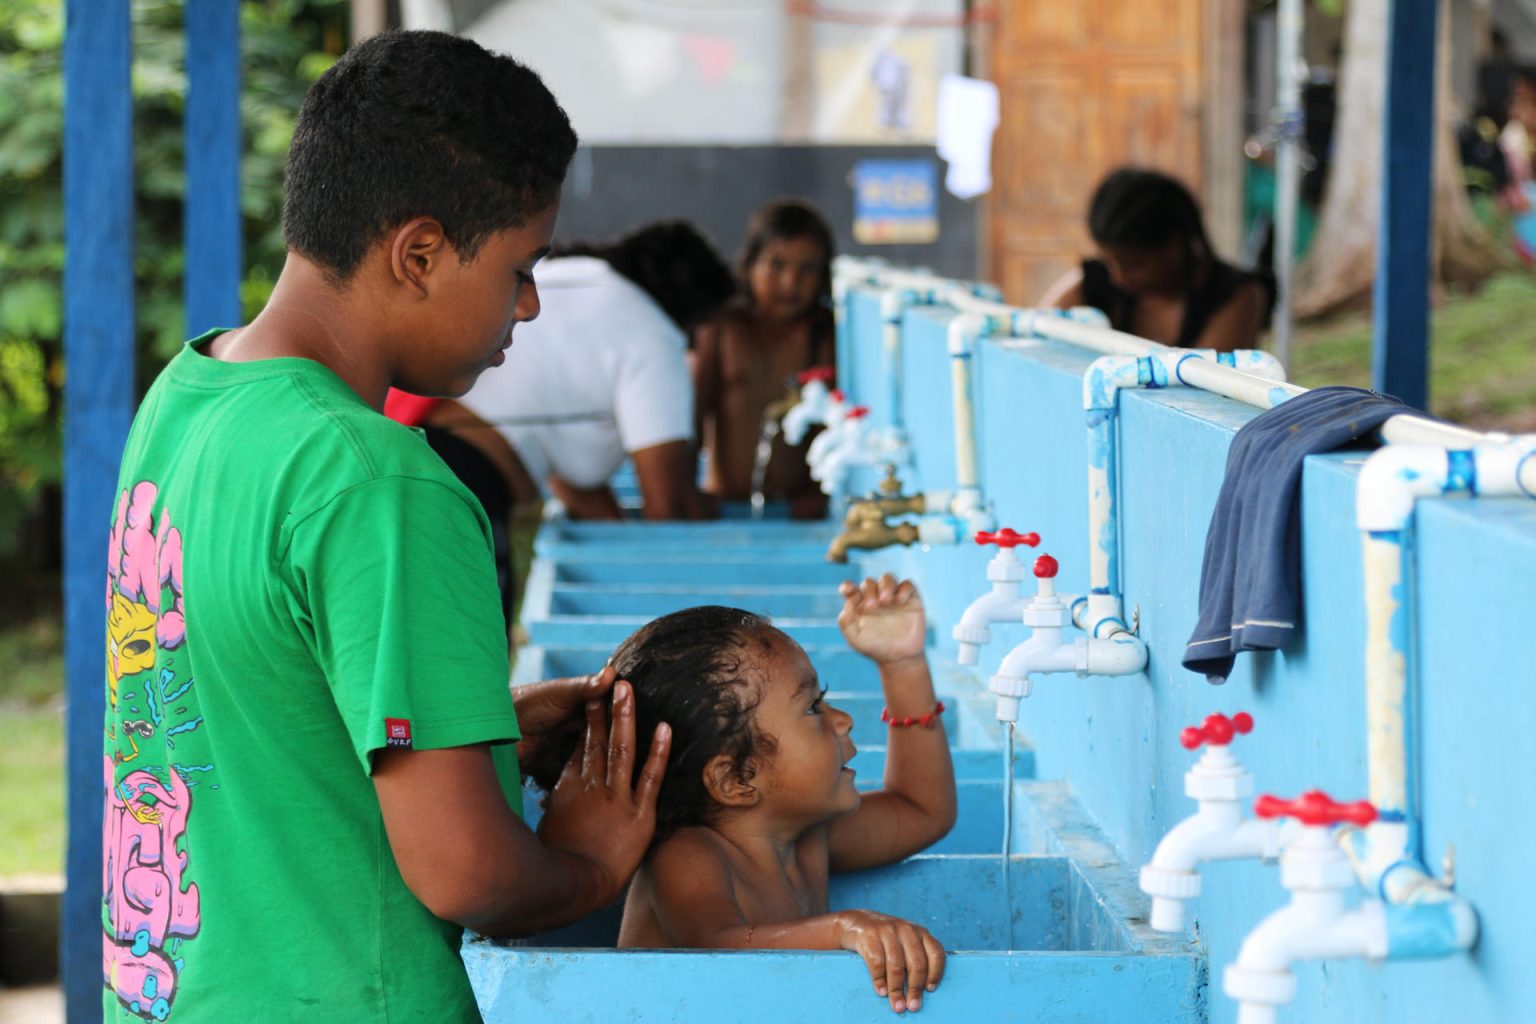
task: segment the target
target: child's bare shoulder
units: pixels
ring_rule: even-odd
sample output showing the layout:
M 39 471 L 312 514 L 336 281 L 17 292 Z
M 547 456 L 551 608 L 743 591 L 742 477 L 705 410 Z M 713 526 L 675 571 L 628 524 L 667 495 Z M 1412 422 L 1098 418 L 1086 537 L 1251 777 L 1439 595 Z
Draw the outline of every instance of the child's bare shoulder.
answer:
M 662 842 L 652 851 L 647 866 L 653 878 L 662 881 L 671 878 L 693 878 L 727 876 L 731 873 L 731 863 L 726 842 L 710 828 L 698 826 L 680 829 Z
M 708 331 L 722 346 L 732 346 L 744 344 L 753 336 L 754 320 L 751 310 L 739 305 L 731 305 L 714 315 L 699 328 L 700 332 Z

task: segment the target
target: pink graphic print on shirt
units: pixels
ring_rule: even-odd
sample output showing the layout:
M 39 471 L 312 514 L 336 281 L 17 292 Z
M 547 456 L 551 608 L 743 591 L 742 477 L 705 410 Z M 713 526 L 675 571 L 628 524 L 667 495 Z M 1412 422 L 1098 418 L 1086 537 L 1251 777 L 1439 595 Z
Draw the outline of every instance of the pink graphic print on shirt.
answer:
M 106 602 L 108 629 L 106 659 L 109 700 L 104 770 L 103 875 L 103 983 L 125 1009 L 144 1020 L 167 1021 L 184 963 L 179 951 L 183 939 L 197 935 L 201 924 L 199 886 L 184 880 L 189 857 L 184 845 L 191 811 L 194 773 L 211 773 L 213 765 L 174 763 L 178 737 L 201 727 L 191 676 L 179 668 L 176 655 L 187 639 L 183 597 L 181 534 L 164 508 L 155 522 L 156 484 L 143 480 L 121 494 L 110 538 Z
M 115 781 L 116 766 L 111 757 L 103 757 L 106 809 L 104 824 L 103 892 L 110 929 L 103 934 L 103 982 L 130 1011 L 146 1019 L 167 1020 L 182 961 L 167 954 L 168 940 L 196 935 L 200 926 L 199 888 L 194 884 L 181 888 L 188 856 L 179 849 L 191 808 L 190 791 L 178 773 L 171 771 L 169 789 L 147 770 L 132 771 L 120 782 Z

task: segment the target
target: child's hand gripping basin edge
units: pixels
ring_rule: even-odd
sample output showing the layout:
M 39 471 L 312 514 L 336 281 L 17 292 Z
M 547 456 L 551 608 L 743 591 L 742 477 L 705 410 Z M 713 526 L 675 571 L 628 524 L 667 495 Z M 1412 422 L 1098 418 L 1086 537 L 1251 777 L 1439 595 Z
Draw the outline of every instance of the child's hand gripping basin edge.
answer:
M 674 723 L 676 756 L 668 767 L 657 809 L 657 843 L 630 890 L 620 940 L 622 947 L 851 950 L 863 957 L 879 992 L 898 1011 L 917 1008 L 943 975 L 943 947 L 921 926 L 867 910 L 827 911 L 828 871 L 855 870 L 896 862 L 944 836 L 955 819 L 955 794 L 947 741 L 932 711 L 937 707 L 923 650 L 923 611 L 913 587 L 888 579 L 846 586 L 842 625 L 853 646 L 875 660 L 894 713 L 884 790 L 861 795 L 854 784 L 850 716 L 828 704 L 805 651 L 759 616 L 725 607 L 692 609 L 658 619 L 626 641 L 612 659 L 618 672 L 635 683 L 640 727 L 664 718 Z M 927 715 L 922 723 L 900 724 Z

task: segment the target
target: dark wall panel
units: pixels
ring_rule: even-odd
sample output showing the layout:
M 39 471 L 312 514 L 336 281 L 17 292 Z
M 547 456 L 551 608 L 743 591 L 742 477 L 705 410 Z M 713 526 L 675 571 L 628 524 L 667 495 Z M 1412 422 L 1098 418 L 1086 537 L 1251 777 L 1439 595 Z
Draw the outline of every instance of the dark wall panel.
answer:
M 684 217 L 698 223 L 733 263 L 749 216 L 758 207 L 772 198 L 792 196 L 810 199 L 826 214 L 836 235 L 840 254 L 876 255 L 900 265 L 927 266 L 947 276 L 969 279 L 976 276 L 978 249 L 978 213 L 976 203 L 958 200 L 940 187 L 938 240 L 933 244 L 857 246 L 853 240 L 853 169 L 861 159 L 934 159 L 941 184 L 945 167 L 928 146 L 603 146 L 583 147 L 577 154 L 566 183 L 557 236 L 561 240 L 589 239 L 615 235 L 653 219 Z

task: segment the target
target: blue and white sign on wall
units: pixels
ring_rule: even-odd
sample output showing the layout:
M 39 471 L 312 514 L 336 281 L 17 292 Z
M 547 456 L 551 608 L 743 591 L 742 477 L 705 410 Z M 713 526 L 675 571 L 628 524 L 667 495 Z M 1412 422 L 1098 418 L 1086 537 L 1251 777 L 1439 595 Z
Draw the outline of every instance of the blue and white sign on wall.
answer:
M 860 245 L 933 243 L 939 235 L 938 214 L 937 170 L 935 161 L 926 159 L 862 160 L 854 167 L 854 238 Z

